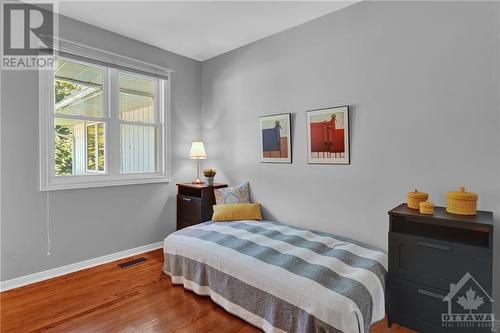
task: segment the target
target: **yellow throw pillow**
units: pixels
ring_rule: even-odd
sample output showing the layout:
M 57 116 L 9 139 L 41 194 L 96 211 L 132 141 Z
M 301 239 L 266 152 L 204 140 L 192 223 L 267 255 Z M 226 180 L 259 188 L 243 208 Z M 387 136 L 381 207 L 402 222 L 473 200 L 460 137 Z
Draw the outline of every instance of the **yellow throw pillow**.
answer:
M 213 208 L 214 211 L 212 219 L 214 221 L 226 221 L 249 220 L 262 220 L 261 209 L 260 204 L 256 203 L 245 203 L 243 204 L 228 204 L 214 205 Z

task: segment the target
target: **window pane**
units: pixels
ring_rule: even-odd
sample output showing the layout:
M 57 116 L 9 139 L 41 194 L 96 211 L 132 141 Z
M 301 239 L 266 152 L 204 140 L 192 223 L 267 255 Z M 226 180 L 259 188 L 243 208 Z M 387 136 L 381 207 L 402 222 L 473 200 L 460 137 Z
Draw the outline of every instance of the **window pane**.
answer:
M 59 59 L 56 64 L 55 79 L 55 110 L 56 114 L 78 115 L 96 117 L 103 117 L 102 83 L 103 75 L 102 69 L 88 65 L 78 63 L 63 59 Z
M 55 174 L 58 176 L 65 176 L 73 174 L 73 154 L 74 150 L 73 143 L 73 133 L 74 133 L 72 124 L 63 123 L 56 120 L 55 129 L 55 145 L 54 149 L 55 157 Z
M 71 120 L 60 118 L 56 118 L 55 121 L 54 149 L 55 159 L 55 174 L 58 176 L 63 176 L 85 174 L 86 170 L 86 166 L 85 162 L 86 158 L 85 147 L 85 121 L 77 120 Z
M 87 133 L 86 137 L 87 143 L 87 169 L 90 171 L 95 171 L 96 167 L 96 144 L 95 140 L 96 136 L 96 127 L 94 124 L 92 125 L 87 126 Z
M 105 147 L 104 142 L 105 140 L 104 123 L 100 123 L 97 125 L 98 131 L 98 171 L 104 171 L 105 159 L 104 161 Z
M 72 120 L 61 118 L 55 118 L 54 152 L 55 156 L 55 173 L 57 176 L 82 175 L 98 171 L 105 172 L 105 123 L 92 123 L 81 120 Z M 97 143 L 97 152 L 96 149 L 96 141 Z
M 104 171 L 105 161 L 105 130 L 104 123 L 90 123 L 86 125 L 87 130 L 86 133 L 86 137 L 87 171 L 91 172 L 100 171 L 100 172 Z
M 139 173 L 156 172 L 156 127 L 128 125 L 122 124 L 120 127 L 120 147 L 121 173 Z
M 132 75 L 130 74 L 120 73 L 119 78 L 119 84 L 120 92 L 119 96 L 120 110 L 120 119 L 129 121 L 133 121 L 151 123 L 155 122 L 154 98 L 155 84 L 155 80 Z

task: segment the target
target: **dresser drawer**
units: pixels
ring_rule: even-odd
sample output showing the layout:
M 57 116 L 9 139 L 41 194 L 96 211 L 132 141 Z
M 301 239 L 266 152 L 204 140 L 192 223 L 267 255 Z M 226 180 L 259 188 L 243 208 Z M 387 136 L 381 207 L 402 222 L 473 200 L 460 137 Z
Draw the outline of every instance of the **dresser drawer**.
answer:
M 441 315 L 448 312 L 447 303 L 442 300 L 447 294 L 447 292 L 439 289 L 431 288 L 421 285 L 397 279 L 391 276 L 388 281 L 387 298 L 389 319 L 420 332 L 430 333 L 439 332 L 460 332 L 456 327 L 452 329 L 443 326 L 441 320 Z
M 181 218 L 177 219 L 177 230 L 178 230 L 194 225 L 195 225 L 199 222 L 196 222 L 185 220 Z
M 197 223 L 201 222 L 201 199 L 196 197 L 186 196 L 182 195 L 178 195 L 177 200 L 178 218 L 190 222 Z
M 450 242 L 392 232 L 389 232 L 389 274 L 392 276 L 434 287 L 443 290 L 449 290 L 451 283 L 457 283 L 468 271 L 480 283 L 485 290 L 491 293 L 491 267 L 492 263 L 491 253 L 488 249 Z

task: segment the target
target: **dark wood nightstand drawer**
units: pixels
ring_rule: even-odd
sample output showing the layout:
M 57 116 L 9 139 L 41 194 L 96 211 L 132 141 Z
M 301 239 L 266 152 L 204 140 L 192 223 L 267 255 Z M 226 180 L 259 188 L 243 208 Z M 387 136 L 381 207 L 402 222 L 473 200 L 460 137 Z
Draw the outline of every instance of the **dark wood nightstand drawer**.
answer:
M 389 234 L 389 275 L 422 284 L 449 291 L 450 283 L 457 283 L 467 272 L 471 273 L 481 285 L 488 289 L 491 285 L 491 267 L 492 263 L 489 259 L 491 255 L 489 249 L 423 237 L 414 236 L 391 232 Z
M 201 218 L 201 199 L 195 197 L 180 195 L 177 196 L 178 204 L 178 211 L 179 219 L 199 223 Z

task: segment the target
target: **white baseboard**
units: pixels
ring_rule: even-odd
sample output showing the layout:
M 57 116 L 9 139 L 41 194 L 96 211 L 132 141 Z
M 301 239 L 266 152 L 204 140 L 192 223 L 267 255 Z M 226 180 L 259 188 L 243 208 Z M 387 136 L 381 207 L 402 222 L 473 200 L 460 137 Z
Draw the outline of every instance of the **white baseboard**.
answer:
M 122 251 L 99 257 L 52 269 L 16 278 L 0 282 L 0 292 L 9 290 L 38 282 L 74 272 L 103 264 L 153 250 L 163 247 L 163 242 L 158 242 Z

